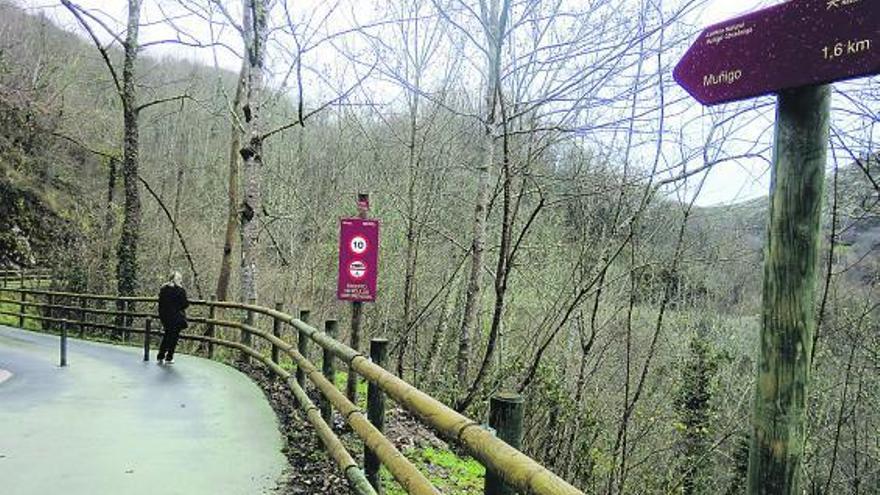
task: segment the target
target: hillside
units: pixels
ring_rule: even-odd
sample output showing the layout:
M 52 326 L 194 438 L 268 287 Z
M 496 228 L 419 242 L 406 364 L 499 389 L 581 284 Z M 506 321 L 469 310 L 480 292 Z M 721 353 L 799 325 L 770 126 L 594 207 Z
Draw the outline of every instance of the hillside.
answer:
M 0 87 L 0 269 L 23 268 L 38 266 L 54 268 L 69 273 L 70 261 L 81 255 L 87 213 L 78 204 L 77 198 L 82 192 L 79 187 L 58 175 L 60 163 L 78 163 L 83 167 L 93 167 L 86 157 L 67 146 L 57 144 L 51 136 L 53 123 L 45 114 L 23 102 L 15 102 L 7 87 Z
M 850 265 L 858 265 L 847 276 L 867 284 L 874 280 L 878 275 L 876 267 L 880 266 L 880 252 L 876 251 L 880 243 L 880 193 L 875 184 L 880 168 L 880 154 L 872 159 L 862 160 L 859 164 L 850 163 L 840 168 L 837 173 L 836 265 L 843 267 Z M 699 222 L 705 222 L 706 228 L 731 234 L 743 249 L 758 253 L 763 249 L 768 211 L 768 198 L 764 197 L 728 206 L 700 208 L 696 215 Z M 823 206 L 822 235 L 826 240 L 832 232 L 832 217 L 834 202 L 834 172 L 827 174 L 825 189 L 825 200 Z

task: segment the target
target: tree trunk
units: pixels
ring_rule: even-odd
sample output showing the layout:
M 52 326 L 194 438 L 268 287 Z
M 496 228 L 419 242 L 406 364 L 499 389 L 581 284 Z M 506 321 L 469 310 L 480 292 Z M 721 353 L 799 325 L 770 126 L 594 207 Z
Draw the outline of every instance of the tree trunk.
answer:
M 124 126 L 122 173 L 125 194 L 124 217 L 121 236 L 117 250 L 117 294 L 125 296 L 135 295 L 137 287 L 137 278 L 138 264 L 137 259 L 141 209 L 139 194 L 139 148 L 137 95 L 135 81 L 135 67 L 138 51 L 138 37 L 140 13 L 142 0 L 129 0 L 129 8 L 124 53 L 122 94 Z
M 104 219 L 102 230 L 101 251 L 98 270 L 98 283 L 92 288 L 98 293 L 103 293 L 107 290 L 108 280 L 110 278 L 109 269 L 109 265 L 112 249 L 113 232 L 115 221 L 115 216 L 113 208 L 117 177 L 118 172 L 117 169 L 118 159 L 115 157 L 110 157 L 108 161 L 108 174 L 106 204 Z
M 241 138 L 242 134 L 241 125 L 244 119 L 240 111 L 247 81 L 248 60 L 243 60 L 236 86 L 236 90 L 232 107 L 235 114 L 231 116 L 230 144 L 228 179 L 227 221 L 220 269 L 215 293 L 218 300 L 223 301 L 228 299 L 229 282 L 232 269 L 232 259 L 239 227 L 239 179 Z
M 510 7 L 510 0 L 492 0 L 489 12 L 484 12 L 484 30 L 487 42 L 487 85 L 485 95 L 486 113 L 484 118 L 480 152 L 481 160 L 477 170 L 477 188 L 472 230 L 471 263 L 467 285 L 464 313 L 459 336 L 459 347 L 457 359 L 457 383 L 460 390 L 465 390 L 468 384 L 468 364 L 471 353 L 471 335 L 479 314 L 482 285 L 483 257 L 485 246 L 487 214 L 490 192 L 489 181 L 495 153 L 496 113 L 500 88 L 500 63 L 502 48 L 502 40 Z
M 502 199 L 502 214 L 501 235 L 495 277 L 495 298 L 489 335 L 484 355 L 474 380 L 462 399 L 454 407 L 460 412 L 465 410 L 474 400 L 487 373 L 498 343 L 501 328 L 510 271 L 511 233 L 515 216 L 511 193 L 512 183 L 509 152 L 505 135 L 505 143 L 502 156 Z M 542 208 L 539 204 L 538 209 Z
M 242 112 L 245 118 L 246 140 L 240 151 L 243 165 L 244 195 L 241 210 L 242 250 L 241 291 L 242 302 L 255 301 L 257 297 L 257 263 L 259 236 L 259 217 L 262 213 L 261 183 L 262 179 L 262 129 L 261 110 L 264 79 L 265 50 L 264 43 L 266 37 L 267 15 L 264 0 L 244 0 L 244 38 L 248 67 L 246 96 Z
M 418 168 L 418 154 L 416 148 L 416 144 L 418 128 L 418 116 L 420 97 L 420 78 L 417 73 L 415 83 L 415 90 L 412 94 L 410 108 L 410 123 L 408 149 L 408 170 L 407 203 L 406 207 L 407 217 L 407 224 L 405 254 L 405 268 L 403 298 L 403 315 L 401 324 L 403 341 L 399 348 L 397 359 L 397 366 L 398 376 L 403 377 L 405 355 L 410 331 L 418 332 L 417 328 L 410 329 L 411 314 L 414 303 L 414 295 L 416 278 L 417 254 L 416 215 L 416 191 Z M 417 371 L 414 365 L 413 372 L 414 381 L 416 381 Z M 415 340 L 417 345 L 418 339 L 416 335 Z M 418 353 L 417 347 L 413 353 Z

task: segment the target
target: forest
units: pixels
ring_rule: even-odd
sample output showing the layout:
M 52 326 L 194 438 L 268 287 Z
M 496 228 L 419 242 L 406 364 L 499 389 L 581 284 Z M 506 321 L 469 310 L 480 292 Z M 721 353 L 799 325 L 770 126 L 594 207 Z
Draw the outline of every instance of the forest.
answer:
M 702 27 L 698 15 L 713 3 L 706 0 L 342 0 L 333 2 L 276 0 L 143 0 L 47 3 L 0 0 L 0 269 L 51 268 L 67 291 L 153 296 L 172 269 L 182 272 L 190 296 L 300 308 L 340 321 L 341 340 L 348 339 L 350 305 L 336 300 L 339 218 L 355 216 L 358 193 L 370 194 L 370 217 L 382 221 L 377 301 L 364 305 L 362 343 L 379 336 L 389 338 L 390 371 L 472 418 L 486 417 L 489 396 L 502 390 L 522 393 L 526 402 L 524 451 L 585 493 L 744 494 L 761 316 L 763 251 L 768 217 L 765 176 L 753 179 L 764 191 L 744 198 L 707 199 L 706 189 L 725 184 L 725 173 L 769 174 L 773 133 L 773 97 L 702 108 L 672 81 L 672 69 Z M 877 148 L 880 78 L 835 84 L 815 304 L 816 319 L 801 486 L 809 494 L 880 494 L 880 295 L 880 153 Z

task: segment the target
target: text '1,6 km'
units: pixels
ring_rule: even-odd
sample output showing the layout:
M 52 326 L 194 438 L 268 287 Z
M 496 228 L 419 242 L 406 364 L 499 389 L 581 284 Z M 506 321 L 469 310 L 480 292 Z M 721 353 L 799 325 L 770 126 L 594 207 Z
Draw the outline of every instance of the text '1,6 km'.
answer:
M 877 74 L 880 70 L 880 4 L 878 0 L 791 0 L 784 3 L 712 26 L 704 30 L 676 67 L 674 73 L 676 81 L 705 106 L 754 97 L 798 87 L 821 84 Z
M 865 39 L 861 40 L 852 40 L 845 42 L 839 42 L 831 46 L 826 46 L 822 48 L 823 57 L 827 60 L 833 60 L 840 57 L 859 54 L 866 52 L 871 49 L 872 44 L 870 39 Z

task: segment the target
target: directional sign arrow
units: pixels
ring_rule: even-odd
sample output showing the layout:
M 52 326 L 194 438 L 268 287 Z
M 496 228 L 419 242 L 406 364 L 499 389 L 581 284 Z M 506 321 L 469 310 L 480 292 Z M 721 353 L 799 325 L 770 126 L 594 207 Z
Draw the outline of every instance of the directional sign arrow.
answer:
M 695 98 L 706 106 L 754 97 L 791 88 L 832 82 L 880 73 L 880 0 L 791 0 L 784 3 L 711 26 L 704 31 L 675 68 L 674 75 L 677 82 Z

